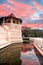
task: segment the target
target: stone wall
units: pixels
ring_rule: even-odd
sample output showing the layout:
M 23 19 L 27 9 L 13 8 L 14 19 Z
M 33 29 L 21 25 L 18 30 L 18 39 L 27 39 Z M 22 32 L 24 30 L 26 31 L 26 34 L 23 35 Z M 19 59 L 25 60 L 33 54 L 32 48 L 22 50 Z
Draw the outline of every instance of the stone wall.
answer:
M 14 23 L 10 24 L 5 25 L 5 24 L 2 26 L 0 26 L 0 32 L 1 30 L 0 35 L 0 41 L 1 39 L 0 44 L 0 48 L 1 48 L 13 43 L 18 43 L 23 42 L 22 38 L 21 25 L 19 24 L 12 24 Z

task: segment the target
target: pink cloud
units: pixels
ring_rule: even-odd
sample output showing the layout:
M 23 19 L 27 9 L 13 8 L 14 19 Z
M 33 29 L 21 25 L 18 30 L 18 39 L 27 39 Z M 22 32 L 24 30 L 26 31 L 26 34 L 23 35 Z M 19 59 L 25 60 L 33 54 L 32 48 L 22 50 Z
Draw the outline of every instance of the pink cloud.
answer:
M 4 15 L 8 15 L 11 12 L 14 13 L 17 17 L 22 17 L 23 16 L 25 17 L 25 20 L 29 19 L 32 15 L 38 11 L 32 9 L 32 6 L 29 5 L 27 4 L 22 4 L 17 2 L 14 2 L 13 0 L 8 0 L 9 3 L 13 4 L 13 6 L 11 6 L 7 4 L 2 4 L 0 5 L 0 11 L 1 11 L 1 14 L 0 15 L 2 15 L 2 14 Z M 4 12 L 3 9 L 4 9 Z M 4 13 L 4 14 L 3 13 Z
M 18 2 L 14 2 L 13 0 L 8 0 L 9 3 L 11 3 L 12 5 L 9 5 L 9 4 L 0 4 L 0 16 L 6 16 L 6 15 L 9 15 L 10 13 L 14 13 L 16 17 L 16 16 L 18 17 L 21 18 L 21 17 L 24 17 L 25 21 L 28 20 L 29 18 L 32 17 L 34 13 L 34 14 L 37 13 L 38 11 L 32 8 L 33 7 L 27 4 L 22 4 Z M 43 24 L 22 24 L 28 27 L 43 27 Z M 43 11 L 42 7 L 38 3 L 34 1 L 33 4 L 34 4 L 34 8 L 35 8 L 41 11 Z M 12 5 L 14 5 L 12 6 Z M 42 18 L 43 19 L 43 18 Z
M 16 11 L 16 15 L 20 17 L 25 16 L 26 16 L 26 20 L 28 18 L 29 19 L 31 15 L 32 17 L 33 13 L 38 12 L 34 10 L 33 11 L 32 6 L 26 4 L 22 4 L 17 2 L 15 2 L 12 0 L 8 0 L 9 3 L 10 1 L 11 5 L 12 3 L 14 7 L 15 5 Z
M 34 8 L 35 8 L 40 11 L 43 11 L 43 7 L 42 9 L 41 5 L 34 1 L 33 4 L 34 4 Z
M 39 28 L 43 27 L 43 24 L 39 24 L 41 23 L 37 24 L 39 23 L 35 24 L 22 24 L 22 26 L 30 27 L 35 28 Z
M 10 12 L 7 7 L 9 5 L 5 4 L 0 4 L 0 16 L 7 16 Z M 10 7 L 9 6 L 9 8 L 10 8 Z

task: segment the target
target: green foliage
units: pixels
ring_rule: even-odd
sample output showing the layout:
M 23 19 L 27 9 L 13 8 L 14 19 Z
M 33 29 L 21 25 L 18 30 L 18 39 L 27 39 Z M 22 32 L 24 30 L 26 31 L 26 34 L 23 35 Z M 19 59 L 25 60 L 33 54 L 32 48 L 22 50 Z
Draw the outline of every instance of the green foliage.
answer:
M 31 29 L 27 30 L 25 30 L 23 31 L 23 35 L 26 37 L 30 36 L 31 37 L 43 37 L 43 30 Z

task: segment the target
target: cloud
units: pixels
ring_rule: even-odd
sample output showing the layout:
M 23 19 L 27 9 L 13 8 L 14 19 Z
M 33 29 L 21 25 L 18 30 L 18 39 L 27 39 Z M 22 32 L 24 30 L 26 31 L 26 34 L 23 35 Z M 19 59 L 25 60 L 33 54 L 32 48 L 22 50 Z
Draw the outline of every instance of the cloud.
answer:
M 10 9 L 11 7 L 11 11 L 12 10 L 11 6 L 10 6 L 6 4 L 0 4 L 0 17 L 1 15 L 5 16 L 9 14 L 11 12 Z
M 28 18 L 36 11 L 34 10 L 33 10 L 31 6 L 26 4 L 21 4 L 17 2 L 15 2 L 12 0 L 8 0 L 9 3 L 13 5 L 14 6 L 11 6 L 7 4 L 1 4 L 0 7 L 2 6 L 1 10 L 4 6 L 4 10 L 6 10 L 6 9 L 16 14 L 16 16 L 23 17 L 21 16 L 26 16 Z M 3 11 L 3 10 L 2 9 L 2 11 Z M 15 13 L 15 11 L 16 11 L 16 12 Z M 32 12 L 31 13 L 31 11 L 32 11 Z
M 43 9 L 41 5 L 35 1 L 32 3 L 34 4 L 34 8 L 38 9 L 36 10 L 39 11 L 43 11 Z
M 28 3 L 21 3 L 21 1 L 20 2 L 16 0 L 16 1 L 15 0 L 6 0 L 7 2 L 3 4 L 3 3 L 0 4 L 0 16 L 4 15 L 3 16 L 9 15 L 10 13 L 13 13 L 16 17 L 22 18 L 23 22 L 26 22 L 26 23 L 40 23 L 39 21 L 38 22 L 36 22 L 36 20 L 40 20 L 40 21 L 43 20 L 43 14 L 42 13 L 43 13 L 43 9 L 42 6 L 36 0 L 27 1 L 28 2 L 31 3 L 31 4 L 28 4 Z M 24 2 L 26 2 L 26 0 L 25 1 L 23 0 Z M 31 4 L 33 4 L 33 6 Z M 34 21 L 33 21 L 34 20 Z M 42 23 L 42 22 L 41 22 Z
M 36 12 L 38 11 L 34 10 L 33 10 L 32 6 L 31 6 L 27 4 L 22 4 L 18 2 L 14 2 L 13 0 L 8 0 L 9 3 L 10 1 L 11 5 L 12 3 L 14 7 L 15 5 L 16 11 L 16 15 L 20 17 L 24 17 L 22 16 L 27 17 L 24 19 L 29 19 L 30 17 L 31 16 Z
M 37 24 L 32 23 L 34 24 L 22 24 L 22 26 L 28 27 L 32 28 L 30 27 L 35 28 L 43 28 L 43 24 L 37 23 L 39 24 L 35 23 Z

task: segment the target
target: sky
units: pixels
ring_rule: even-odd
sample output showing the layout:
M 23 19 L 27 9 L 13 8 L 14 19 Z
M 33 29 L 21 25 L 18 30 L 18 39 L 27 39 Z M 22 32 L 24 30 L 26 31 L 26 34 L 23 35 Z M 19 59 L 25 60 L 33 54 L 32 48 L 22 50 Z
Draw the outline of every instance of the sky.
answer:
M 43 28 L 43 0 L 0 0 L 0 17 L 10 15 L 8 14 L 12 13 L 17 17 L 22 19 L 23 23 L 23 25 L 28 26 L 26 27 L 31 27 L 40 28 L 38 27 Z

